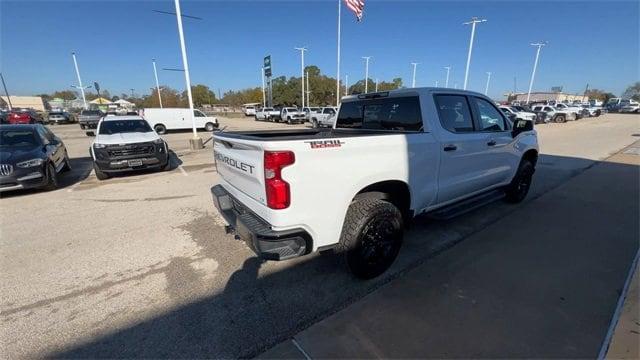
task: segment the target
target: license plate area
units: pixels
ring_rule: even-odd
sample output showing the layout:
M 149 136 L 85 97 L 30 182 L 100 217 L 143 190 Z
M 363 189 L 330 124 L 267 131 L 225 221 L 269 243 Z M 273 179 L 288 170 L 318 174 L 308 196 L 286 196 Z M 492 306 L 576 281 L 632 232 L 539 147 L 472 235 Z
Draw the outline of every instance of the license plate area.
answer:
M 132 167 L 141 166 L 143 165 L 143 163 L 141 159 L 134 159 L 132 160 L 128 160 L 127 162 L 128 166 Z

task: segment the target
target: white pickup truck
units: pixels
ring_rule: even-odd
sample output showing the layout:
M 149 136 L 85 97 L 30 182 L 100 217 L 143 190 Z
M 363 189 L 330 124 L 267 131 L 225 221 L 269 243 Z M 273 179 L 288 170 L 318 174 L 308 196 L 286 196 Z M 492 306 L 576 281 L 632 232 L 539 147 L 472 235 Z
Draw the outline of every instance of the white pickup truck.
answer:
M 322 127 L 332 127 L 335 119 L 334 118 L 338 110 L 337 108 L 333 107 L 322 107 L 318 113 L 312 114 L 311 119 L 312 126 L 315 128 Z
M 528 193 L 538 156 L 537 135 L 530 120 L 518 120 L 512 125 L 490 99 L 480 93 L 442 88 L 414 88 L 344 97 L 333 129 L 308 129 L 214 133 L 214 158 L 221 183 L 211 188 L 214 204 L 228 224 L 227 230 L 246 242 L 260 257 L 270 260 L 282 260 L 330 249 L 343 255 L 349 268 L 359 278 L 372 278 L 384 272 L 398 255 L 403 237 L 403 225 L 418 214 L 429 213 L 436 217 L 447 218 L 503 197 L 512 202 L 522 201 Z

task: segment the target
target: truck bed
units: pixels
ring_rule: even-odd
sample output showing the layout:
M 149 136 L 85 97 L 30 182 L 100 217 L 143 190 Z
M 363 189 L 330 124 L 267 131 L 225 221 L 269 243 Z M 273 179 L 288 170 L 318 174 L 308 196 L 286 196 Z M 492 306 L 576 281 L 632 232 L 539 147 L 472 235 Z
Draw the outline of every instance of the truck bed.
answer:
M 414 132 L 375 130 L 351 129 L 294 129 L 290 130 L 264 130 L 254 131 L 216 132 L 215 137 L 223 137 L 249 140 L 272 141 L 295 140 L 321 139 L 328 138 L 337 138 L 365 136 L 373 136 L 388 135 L 406 133 L 416 133 Z

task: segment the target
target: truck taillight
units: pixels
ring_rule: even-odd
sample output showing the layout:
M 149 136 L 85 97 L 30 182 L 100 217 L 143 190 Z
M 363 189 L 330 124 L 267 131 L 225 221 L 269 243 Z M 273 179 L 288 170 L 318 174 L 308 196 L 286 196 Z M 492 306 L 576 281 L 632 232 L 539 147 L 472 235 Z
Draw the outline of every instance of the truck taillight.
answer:
M 281 178 L 281 169 L 294 163 L 295 159 L 294 153 L 290 151 L 264 151 L 264 170 L 267 206 L 272 209 L 286 209 L 290 204 L 290 191 L 289 184 Z

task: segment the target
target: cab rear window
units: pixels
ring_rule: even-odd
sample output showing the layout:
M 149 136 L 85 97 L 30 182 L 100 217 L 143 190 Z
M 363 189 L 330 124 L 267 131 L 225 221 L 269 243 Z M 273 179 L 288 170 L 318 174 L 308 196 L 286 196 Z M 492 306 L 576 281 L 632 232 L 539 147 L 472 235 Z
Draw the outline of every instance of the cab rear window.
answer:
M 418 96 L 411 96 L 409 97 L 400 97 L 368 99 L 346 102 L 342 103 L 340 109 L 336 123 L 336 128 L 366 129 L 373 130 L 421 131 L 423 130 L 423 124 Z

